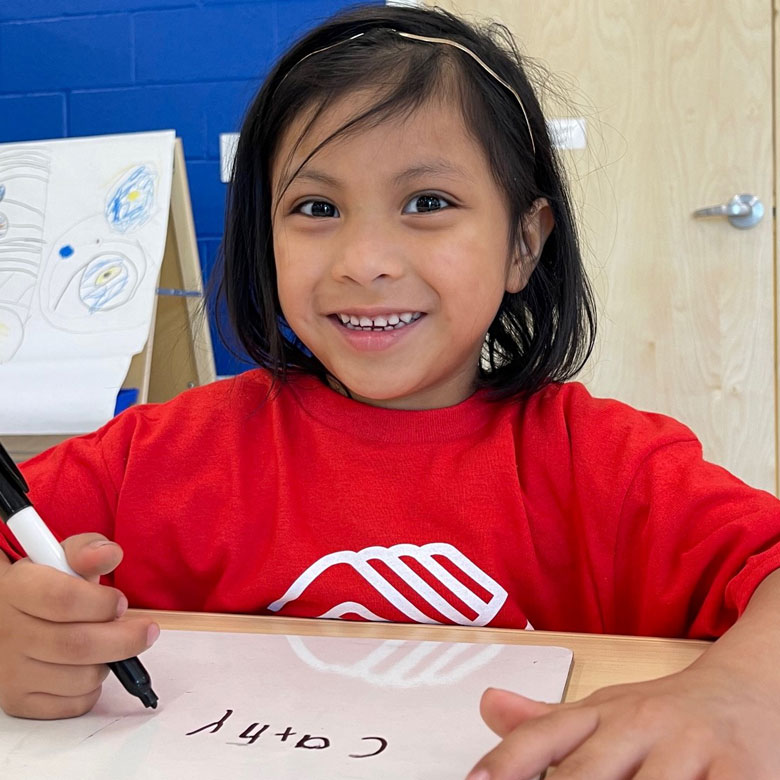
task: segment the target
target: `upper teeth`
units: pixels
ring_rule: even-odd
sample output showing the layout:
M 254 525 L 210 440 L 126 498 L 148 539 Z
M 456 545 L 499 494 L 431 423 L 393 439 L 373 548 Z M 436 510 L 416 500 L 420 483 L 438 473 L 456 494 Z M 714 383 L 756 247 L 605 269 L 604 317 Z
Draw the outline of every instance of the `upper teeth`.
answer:
M 338 317 L 344 325 L 350 325 L 354 327 L 369 328 L 380 328 L 402 326 L 422 317 L 422 312 L 403 312 L 386 315 L 380 315 L 372 318 L 365 316 L 359 316 L 342 313 L 338 313 Z

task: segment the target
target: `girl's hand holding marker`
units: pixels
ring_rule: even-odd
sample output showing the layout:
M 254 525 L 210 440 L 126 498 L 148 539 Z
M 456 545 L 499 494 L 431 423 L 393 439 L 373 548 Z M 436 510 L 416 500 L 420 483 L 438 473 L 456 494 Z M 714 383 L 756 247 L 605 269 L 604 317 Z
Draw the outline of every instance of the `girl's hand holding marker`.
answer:
M 122 593 L 111 592 L 97 584 L 97 578 L 112 571 L 121 559 L 121 548 L 98 534 L 86 534 L 68 540 L 67 546 L 61 546 L 33 507 L 27 495 L 29 488 L 11 457 L 0 443 L 0 520 L 9 528 L 29 557 L 12 564 L 0 555 L 0 610 L 8 609 L 7 619 L 0 622 L 6 633 L 0 632 L 0 655 L 5 641 L 9 645 L 11 662 L 3 669 L 9 680 L 4 686 L 0 672 L 0 704 L 6 712 L 31 717 L 63 717 L 81 714 L 91 708 L 100 693 L 102 680 L 109 669 L 114 672 L 124 687 L 147 707 L 156 708 L 157 700 L 148 674 L 134 653 L 104 656 L 102 661 L 88 663 L 90 654 L 119 650 L 138 629 L 127 623 L 119 630 L 105 631 L 64 625 L 78 621 L 94 622 L 121 617 L 129 605 Z M 146 648 L 160 632 L 157 626 L 148 626 Z M 25 682 L 31 682 L 36 661 L 39 673 L 32 692 L 25 687 Z M 90 584 L 78 585 L 86 563 L 86 576 L 94 581 Z M 83 667 L 80 674 L 68 668 L 56 668 L 57 663 Z M 14 666 L 14 659 L 23 666 L 20 675 Z M 93 647 L 84 647 L 91 634 Z M 70 564 L 70 555 L 78 562 L 76 568 Z M 53 626 L 45 627 L 44 620 L 55 621 Z M 104 616 L 113 603 L 112 615 Z M 56 635 L 59 645 L 50 646 Z M 106 635 L 111 637 L 113 645 L 106 643 Z
M 475 27 L 438 9 L 371 5 L 339 13 L 297 41 L 273 68 L 250 107 L 240 134 L 229 197 L 221 286 L 234 329 L 258 369 L 183 394 L 168 404 L 128 409 L 93 435 L 68 441 L 24 465 L 38 508 L 64 544 L 68 563 L 85 581 L 21 559 L 23 543 L 0 528 L 0 645 L 0 704 L 8 713 L 41 719 L 85 713 L 97 701 L 107 662 L 136 655 L 155 641 L 155 625 L 118 618 L 127 606 L 119 590 L 96 583 L 101 574 L 147 608 L 401 620 L 522 628 L 719 639 L 688 670 L 659 680 L 603 689 L 579 702 L 551 706 L 492 689 L 482 699 L 482 716 L 502 741 L 472 769 L 471 780 L 524 780 L 556 764 L 556 778 L 715 780 L 780 777 L 780 573 L 780 503 L 703 460 L 696 436 L 675 421 L 592 396 L 572 379 L 589 357 L 595 339 L 595 313 L 566 184 L 525 64 L 505 30 Z M 390 589 L 365 570 L 378 559 L 408 570 L 402 555 L 442 569 L 441 560 L 457 561 L 468 615 L 457 611 L 431 583 L 429 603 L 409 605 L 402 574 Z M 115 576 L 123 551 L 91 530 L 120 538 L 127 557 Z M 354 575 L 326 580 L 331 567 L 345 564 Z
M 98 534 L 82 534 L 67 539 L 63 544 L 68 563 L 83 579 L 74 577 L 49 566 L 34 564 L 26 558 L 12 564 L 0 555 L 0 705 L 7 713 L 21 717 L 45 719 L 74 717 L 89 711 L 99 698 L 103 681 L 109 673 L 108 663 L 135 657 L 151 646 L 159 634 L 157 625 L 145 619 L 120 619 L 128 607 L 126 598 L 116 589 L 98 584 L 99 577 L 113 571 L 122 559 L 122 548 Z

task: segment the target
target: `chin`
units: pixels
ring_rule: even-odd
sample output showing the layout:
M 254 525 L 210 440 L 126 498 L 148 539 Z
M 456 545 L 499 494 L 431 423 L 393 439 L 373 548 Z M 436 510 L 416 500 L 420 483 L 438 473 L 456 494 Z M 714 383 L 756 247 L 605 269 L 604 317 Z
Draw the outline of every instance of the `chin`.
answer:
M 372 386 L 348 385 L 350 392 L 353 396 L 361 398 L 370 403 L 379 403 L 384 404 L 396 402 L 401 403 L 411 395 L 411 392 L 397 391 L 385 387 L 381 389 Z
M 369 381 L 354 381 L 342 380 L 352 396 L 371 404 L 380 405 L 403 405 L 406 400 L 417 395 L 420 391 L 407 385 L 400 385 L 396 382 L 392 384 L 375 380 Z

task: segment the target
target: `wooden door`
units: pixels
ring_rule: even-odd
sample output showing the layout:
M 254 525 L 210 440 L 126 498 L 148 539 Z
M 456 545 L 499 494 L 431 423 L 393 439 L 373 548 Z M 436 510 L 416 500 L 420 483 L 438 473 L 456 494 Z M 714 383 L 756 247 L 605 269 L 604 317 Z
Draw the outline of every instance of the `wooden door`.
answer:
M 651 3 L 635 0 L 443 0 L 437 4 L 473 18 L 495 17 L 511 28 L 524 53 L 545 64 L 559 80 L 540 89 L 548 118 L 585 117 L 587 148 L 562 152 L 571 180 L 581 224 L 586 261 L 597 295 L 600 317 L 598 347 L 581 377 L 594 394 L 618 398 L 639 408 L 666 413 L 688 424 L 702 441 L 705 455 L 755 486 L 776 492 L 775 335 L 772 0 L 667 0 Z M 737 230 L 724 219 L 692 219 L 694 209 L 724 202 L 737 193 L 753 193 L 761 197 L 766 211 L 763 221 L 750 230 Z M 554 94 L 561 85 L 568 94 L 568 105 Z

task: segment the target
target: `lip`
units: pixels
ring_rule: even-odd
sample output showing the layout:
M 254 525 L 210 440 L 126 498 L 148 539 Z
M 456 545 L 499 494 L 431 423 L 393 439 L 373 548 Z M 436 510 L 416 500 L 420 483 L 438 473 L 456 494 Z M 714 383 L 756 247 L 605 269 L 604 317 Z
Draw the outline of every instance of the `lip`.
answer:
M 341 335 L 349 346 L 358 351 L 381 351 L 393 347 L 406 337 L 407 333 L 415 330 L 426 318 L 426 314 L 406 325 L 395 330 L 368 331 L 347 329 L 341 322 L 336 314 L 328 315 L 328 319 Z M 376 316 L 387 313 L 399 313 L 395 310 L 371 310 L 377 312 Z M 361 316 L 371 316 L 366 313 Z M 360 316 L 355 312 L 356 316 Z

